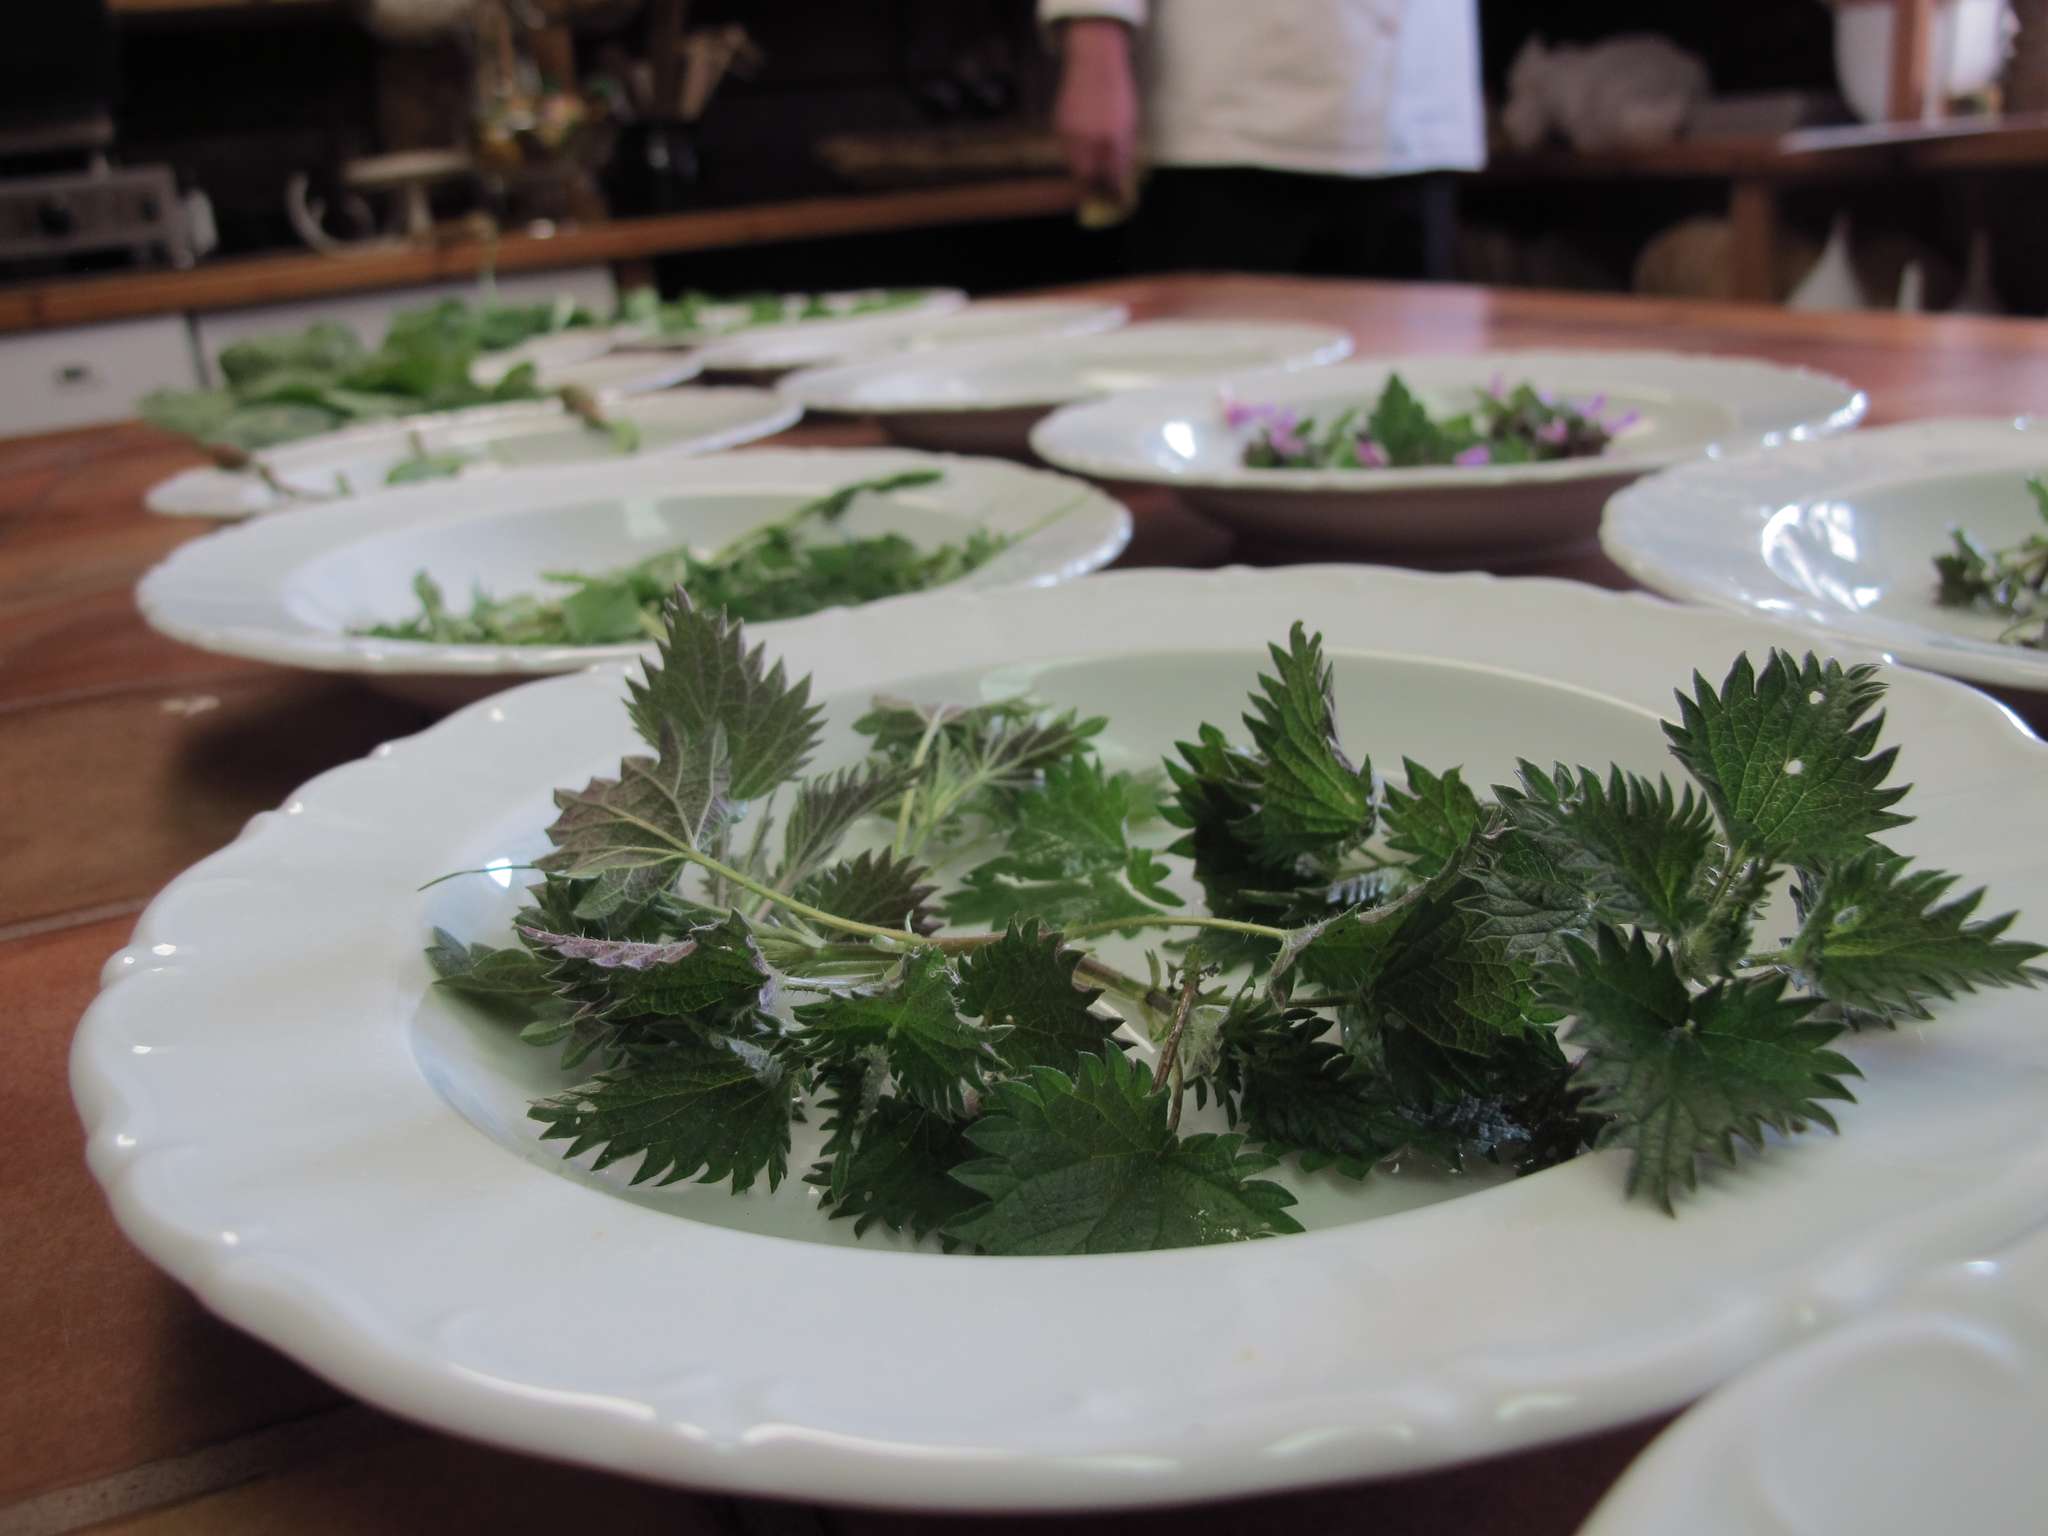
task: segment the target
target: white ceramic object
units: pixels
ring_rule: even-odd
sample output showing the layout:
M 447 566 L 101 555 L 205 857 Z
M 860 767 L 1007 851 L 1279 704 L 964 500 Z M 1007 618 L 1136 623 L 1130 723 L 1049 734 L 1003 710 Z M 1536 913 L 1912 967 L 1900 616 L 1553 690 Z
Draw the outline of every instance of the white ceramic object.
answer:
M 548 571 L 603 572 L 687 544 L 707 551 L 848 483 L 929 467 L 944 472 L 935 484 L 860 498 L 838 526 L 858 537 L 896 531 L 925 548 L 961 540 L 976 529 L 1018 536 L 1018 542 L 960 582 L 973 590 L 1068 580 L 1112 561 L 1129 539 L 1130 517 L 1121 505 L 1081 482 L 1012 465 L 888 450 L 773 449 L 738 454 L 542 471 L 497 483 L 483 496 L 465 483 L 434 482 L 243 524 L 180 546 L 141 580 L 136 601 L 152 627 L 200 649 L 317 670 L 358 673 L 398 691 L 437 700 L 642 653 L 639 646 L 451 645 L 360 636 L 350 630 L 417 612 L 410 584 L 421 569 L 430 573 L 455 604 L 476 587 L 497 595 L 566 590 L 542 579 Z
M 537 386 L 548 392 L 575 385 L 601 398 L 637 395 L 667 389 L 696 377 L 703 370 L 696 356 L 689 352 L 658 354 L 613 351 L 581 361 L 556 365 L 540 375 Z
M 1991 419 L 1919 422 L 1672 470 L 1628 489 L 1609 503 L 1600 535 L 1606 553 L 1640 582 L 1671 596 L 1799 625 L 1825 642 L 1882 650 L 1895 659 L 1983 683 L 2048 690 L 2048 653 L 1998 642 L 2001 618 L 1939 606 L 1933 557 L 1950 549 L 1950 527 L 1966 528 L 1986 549 L 2012 544 L 2032 533 L 2048 533 L 2024 481 L 2048 470 L 2048 429 L 2036 421 Z
M 702 1184 L 628 1190 L 622 1166 L 595 1176 L 535 1143 L 522 1104 L 556 1080 L 552 1061 L 430 990 L 420 946 L 430 923 L 481 939 L 502 924 L 550 812 L 549 789 L 609 770 L 634 743 L 615 666 L 503 694 L 311 783 L 153 901 L 77 1035 L 72 1068 L 92 1165 L 129 1237 L 214 1309 L 355 1394 L 418 1421 L 535 1453 L 730 1493 L 928 1508 L 1075 1509 L 1193 1500 L 1418 1470 L 1588 1432 L 1676 1407 L 1768 1355 L 1878 1305 L 1913 1273 L 2012 1241 L 2048 1209 L 2048 1039 L 2037 993 L 1991 992 L 1944 1005 L 1938 1022 L 1853 1035 L 1841 1047 L 1865 1070 L 1837 1137 L 1809 1134 L 1707 1181 L 1676 1220 L 1622 1196 L 1623 1161 L 1603 1153 L 1509 1184 L 1397 1175 L 1360 1184 L 1284 1171 L 1311 1232 L 1245 1245 L 1078 1259 L 984 1259 L 902 1248 L 821 1219 L 797 1179 L 738 1198 Z M 1112 714 L 1102 749 L 1121 765 L 1162 752 L 1197 719 L 1232 721 L 1271 641 L 1301 618 L 1325 633 L 1350 746 L 1390 762 L 1403 750 L 1491 783 L 1521 754 L 1669 766 L 1658 722 L 1676 686 L 1787 636 L 1750 620 L 1567 584 L 1345 567 L 1129 573 L 1046 589 L 928 596 L 792 621 L 766 639 L 829 707 L 823 767 L 858 751 L 844 721 L 879 689 L 937 698 L 1016 690 Z M 2048 925 L 2048 751 L 1984 695 L 1900 668 L 1887 707 L 1917 816 L 1893 841 L 1991 887 L 1989 909 L 2021 908 L 2028 938 Z M 495 864 L 502 873 L 418 889 L 443 871 Z
M 1997 77 L 2010 53 L 2016 22 L 2008 0 L 1935 0 L 1930 31 L 1929 93 L 1936 100 L 1945 100 L 1982 90 Z M 1835 7 L 1835 56 L 1839 87 L 1857 116 L 1867 122 L 1884 122 L 1891 118 L 1891 61 L 1897 9 L 1889 0 L 1837 0 Z
M 147 508 L 158 515 L 232 519 L 285 510 L 300 510 L 327 500 L 383 492 L 388 474 L 423 448 L 429 455 L 460 453 L 473 459 L 453 477 L 466 485 L 528 470 L 574 464 L 608 465 L 623 458 L 606 436 L 592 431 L 554 401 L 483 407 L 470 411 L 403 419 L 299 440 L 255 455 L 276 479 L 305 497 L 282 496 L 254 474 L 203 467 L 183 471 L 154 485 L 144 497 Z M 633 423 L 641 433 L 635 460 L 714 452 L 783 431 L 800 419 L 800 408 L 766 391 L 739 387 L 695 387 L 613 400 L 605 407 L 610 418 Z
M 531 362 L 541 380 L 552 379 L 563 370 L 588 363 L 607 354 L 612 349 L 613 340 L 607 329 L 595 327 L 578 327 L 534 337 L 513 347 L 480 354 L 471 365 L 471 375 L 481 384 L 492 386 L 516 368 Z
M 889 292 L 883 289 L 844 290 L 817 295 L 830 313 L 804 319 L 800 311 L 815 296 L 804 294 L 786 294 L 783 305 L 791 318 L 779 321 L 754 321 L 751 304 L 739 301 L 711 305 L 702 310 L 703 323 L 692 329 L 663 330 L 647 324 L 628 323 L 613 327 L 613 336 L 618 345 L 646 349 L 692 348 L 743 334 L 788 333 L 813 327 L 874 319 L 925 319 L 954 312 L 969 303 L 967 293 L 954 287 L 916 289 L 917 298 L 889 309 L 857 313 L 857 306 Z
M 1679 1420 L 1628 1471 L 1582 1530 L 1581 1536 L 1920 1536 L 1939 1531 L 2025 1536 L 2042 1530 L 2048 1503 L 2048 1266 L 2048 1236 L 2037 1235 L 2001 1253 L 1942 1270 L 1877 1312 L 1743 1376 Z
M 1349 333 L 1333 328 L 1285 322 L 1192 320 L 1148 321 L 1095 335 L 1049 339 L 1024 336 L 791 374 L 779 386 L 785 395 L 816 411 L 873 416 L 892 439 L 920 447 L 1019 456 L 1029 453 L 1031 427 L 1059 405 L 1115 393 L 1257 369 L 1301 370 L 1338 362 L 1353 350 Z
M 941 314 L 892 312 L 837 321 L 757 329 L 705 344 L 697 356 L 707 372 L 771 380 L 796 370 L 835 366 L 951 346 L 1016 337 L 1064 337 L 1095 334 L 1121 326 L 1129 317 L 1126 306 L 1083 301 L 989 300 Z
M 1628 351 L 1596 352 L 1506 351 L 1373 358 L 1301 375 L 1252 375 L 1121 396 L 1057 412 L 1032 432 L 1032 446 L 1045 461 L 1094 479 L 1169 485 L 1192 505 L 1266 542 L 1302 553 L 1456 564 L 1537 556 L 1592 539 L 1607 495 L 1648 470 L 1704 455 L 1828 434 L 1852 426 L 1867 409 L 1863 394 L 1838 378 L 1749 359 Z M 1254 430 L 1227 424 L 1225 401 L 1278 404 L 1325 423 L 1348 408 L 1369 411 L 1392 374 L 1398 374 L 1436 416 L 1469 411 L 1484 388 L 1525 382 L 1576 399 L 1604 396 L 1608 413 L 1638 412 L 1639 418 L 1600 457 L 1521 465 L 1395 469 L 1249 469 L 1240 462 Z

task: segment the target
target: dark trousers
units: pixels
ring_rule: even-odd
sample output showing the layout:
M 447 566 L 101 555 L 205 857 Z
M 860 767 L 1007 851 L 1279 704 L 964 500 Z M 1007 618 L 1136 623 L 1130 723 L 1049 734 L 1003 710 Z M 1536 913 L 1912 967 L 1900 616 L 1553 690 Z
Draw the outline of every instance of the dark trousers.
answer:
M 1150 172 L 1127 233 L 1127 255 L 1134 273 L 1193 270 L 1440 280 L 1452 277 L 1456 182 L 1447 172 L 1376 178 L 1310 174 L 1250 168 L 1165 167 Z

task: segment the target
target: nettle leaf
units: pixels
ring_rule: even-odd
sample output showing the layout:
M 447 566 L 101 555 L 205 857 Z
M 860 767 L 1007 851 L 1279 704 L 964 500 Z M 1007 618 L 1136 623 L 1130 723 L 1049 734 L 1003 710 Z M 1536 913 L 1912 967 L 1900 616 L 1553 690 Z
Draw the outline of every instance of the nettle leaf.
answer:
M 1363 841 L 1373 829 L 1373 787 L 1370 765 L 1353 766 L 1337 739 L 1332 670 L 1324 657 L 1320 636 L 1310 637 L 1298 621 L 1291 629 L 1288 648 L 1268 647 L 1276 672 L 1261 676 L 1245 725 L 1262 759 L 1256 806 L 1250 818 L 1250 833 L 1263 854 L 1276 861 L 1308 855 L 1334 855 Z
M 799 884 L 793 894 L 801 901 L 849 920 L 906 929 L 925 935 L 936 931 L 943 924 L 927 904 L 937 888 L 931 883 L 929 871 L 910 860 L 885 852 L 866 851 L 851 859 L 832 864 Z
M 555 985 L 548 977 L 546 964 L 526 950 L 473 944 L 466 946 L 447 930 L 434 928 L 434 943 L 425 952 L 436 976 L 436 985 L 469 998 L 497 1014 L 515 1020 L 526 1020 L 545 1010 L 554 997 Z
M 1063 1254 L 1129 1251 L 1209 1244 L 1301 1230 L 1287 1211 L 1295 1198 L 1276 1184 L 1251 1177 L 1275 1165 L 1271 1156 L 1243 1151 L 1239 1135 L 1175 1136 L 1168 1124 L 1168 1093 L 1152 1089 L 1148 1069 L 1119 1053 L 1084 1057 L 1074 1077 L 1043 1066 L 992 1088 L 989 1105 L 966 1133 L 981 1156 L 954 1171 L 957 1179 L 988 1202 L 946 1226 L 947 1235 L 993 1254 Z
M 1706 916 L 1709 863 L 1717 844 L 1711 808 L 1688 787 L 1678 796 L 1667 779 L 1655 781 L 1612 767 L 1605 785 L 1590 769 L 1573 770 L 1560 763 L 1551 774 L 1524 760 L 1519 765 L 1520 788 L 1497 786 L 1494 792 L 1510 823 L 1548 852 L 1558 873 L 1591 896 L 1601 916 L 1615 923 L 1646 927 L 1671 937 L 1685 934 Z
M 785 820 L 783 861 L 773 883 L 786 891 L 818 870 L 831 857 L 849 830 L 861 820 L 879 812 L 899 796 L 908 777 L 900 767 L 885 763 L 868 763 L 809 779 L 797 789 Z
M 872 1049 L 882 1051 L 901 1091 L 926 1108 L 954 1117 L 964 1112 L 967 1093 L 977 1089 L 995 1058 L 992 1045 L 996 1033 L 960 1018 L 945 955 L 936 949 L 924 949 L 905 957 L 893 978 L 883 987 L 835 995 L 795 1010 L 803 1046 L 824 1061 L 845 1061 Z
M 660 736 L 660 756 L 625 758 L 618 779 L 595 778 L 581 791 L 557 790 L 553 799 L 561 812 L 547 833 L 555 848 L 535 862 L 543 871 L 596 882 L 579 903 L 580 914 L 596 919 L 643 904 L 671 885 L 687 850 L 702 850 L 729 826 L 737 810 L 729 797 L 730 767 L 725 732 L 717 727 L 684 741 L 665 725 Z
M 1525 1030 L 1531 994 L 1521 969 L 1509 956 L 1504 943 L 1484 933 L 1482 919 L 1464 905 L 1477 894 L 1476 882 L 1454 867 L 1383 906 L 1349 912 L 1309 930 L 1295 954 L 1284 953 L 1271 974 L 1278 995 L 1287 995 L 1294 971 L 1349 1002 L 1369 1021 L 1416 1029 L 1447 1048 L 1480 1055 L 1492 1051 L 1503 1035 Z
M 853 1219 L 856 1237 L 877 1223 L 919 1239 L 955 1220 L 980 1203 L 980 1198 L 951 1175 L 975 1154 L 964 1133 L 966 1123 L 937 1114 L 913 1101 L 886 1095 L 862 1105 L 857 1089 L 852 1102 L 829 1101 L 827 1158 L 813 1165 L 805 1180 L 821 1190 L 820 1204 L 833 1219 Z M 957 1245 L 947 1238 L 948 1251 Z
M 1418 876 L 1429 877 L 1444 869 L 1485 822 L 1485 814 L 1456 767 L 1439 776 L 1412 759 L 1403 758 L 1408 789 L 1407 793 L 1389 784 L 1381 818 L 1388 832 L 1387 843 L 1393 850 L 1410 855 L 1410 866 Z
M 969 951 L 959 962 L 956 1000 L 960 1012 L 1006 1030 L 994 1044 L 1004 1067 L 1016 1073 L 1039 1065 L 1073 1073 L 1082 1055 L 1115 1050 L 1112 1038 L 1121 1020 L 1094 1010 L 1101 989 L 1077 987 L 1074 977 L 1082 952 L 1063 946 L 1060 935 L 1029 921 L 1009 927 L 1000 939 Z
M 1182 904 L 1161 882 L 1169 870 L 1148 850 L 1131 848 L 1127 836 L 1131 782 L 1127 774 L 1106 775 L 1094 758 L 1079 754 L 1047 769 L 1040 790 L 1018 797 L 1003 855 L 969 872 L 944 906 L 952 922 L 999 927 L 1030 916 L 1056 926 L 1155 915 L 1163 908 Z
M 1476 919 L 1475 935 L 1498 940 L 1509 960 L 1535 968 L 1563 960 L 1566 935 L 1589 935 L 1597 916 L 1596 900 L 1584 886 L 1569 875 L 1549 847 L 1514 827 L 1505 824 L 1485 834 L 1476 865 L 1473 890 L 1461 902 Z
M 1643 1192 L 1670 1212 L 1676 1191 L 1696 1188 L 1699 1161 L 1710 1156 L 1733 1165 L 1738 1139 L 1761 1151 L 1766 1127 L 1791 1135 L 1813 1124 L 1837 1128 L 1822 1100 L 1854 1100 L 1842 1079 L 1860 1074 L 1850 1061 L 1828 1048 L 1841 1026 L 1813 1021 L 1814 1000 L 1786 996 L 1784 975 L 1720 982 L 1700 993 L 1691 993 L 1670 954 L 1602 925 L 1593 946 L 1570 939 L 1568 962 L 1547 973 L 1546 999 L 1574 1014 L 1571 1039 L 1587 1049 L 1578 1074 L 1594 1092 L 1586 1107 L 1609 1118 L 1597 1142 L 1632 1150 L 1626 1189 Z
M 1681 723 L 1664 722 L 1672 751 L 1702 785 L 1737 853 L 1805 865 L 1861 852 L 1876 835 L 1911 820 L 1891 811 L 1910 786 L 1883 787 L 1897 749 L 1874 750 L 1884 716 L 1870 714 L 1885 692 L 1877 667 L 1865 663 L 1849 667 L 1774 650 L 1760 674 L 1745 655 L 1737 659 L 1718 693 L 1696 672 L 1693 695 L 1678 694 Z
M 2044 953 L 2043 946 L 2002 937 L 2016 917 L 2013 913 L 1971 921 L 1985 894 L 1981 888 L 1944 902 L 1957 877 L 1937 870 L 1911 871 L 1907 860 L 1873 850 L 1803 881 L 1799 898 L 1804 920 L 1784 959 L 1797 975 L 1830 1002 L 1885 1018 L 1929 1018 L 1928 999 L 1947 999 L 1982 987 L 2033 986 L 2043 974 L 2029 964 Z
M 800 771 L 818 741 L 821 707 L 810 703 L 810 679 L 789 683 L 781 661 L 767 667 L 764 645 L 747 651 L 741 624 L 694 608 L 679 593 L 665 609 L 666 634 L 659 646 L 659 662 L 647 665 L 645 682 L 628 679 L 629 713 L 644 739 L 660 748 L 669 733 L 685 745 L 722 729 L 728 757 L 728 794 L 736 800 L 753 801 Z
M 694 1176 L 707 1183 L 730 1179 L 734 1193 L 745 1192 L 764 1171 L 771 1191 L 786 1173 L 791 1124 L 796 1108 L 792 1085 L 773 1059 L 729 1041 L 682 1038 L 662 1048 L 656 1060 L 635 1063 L 629 1070 L 609 1073 L 530 1107 L 529 1116 L 543 1125 L 541 1140 L 568 1140 L 567 1158 L 600 1148 L 595 1169 L 636 1155 L 642 1159 L 630 1182 L 666 1184 Z
M 1366 1178 L 1376 1165 L 1415 1143 L 1438 1141 L 1396 1102 L 1384 1077 L 1369 1070 L 1339 1044 L 1326 1038 L 1328 1021 L 1310 1012 L 1294 1011 L 1272 1017 L 1268 1026 L 1250 1035 L 1239 1028 L 1226 1041 L 1241 1124 L 1269 1153 L 1294 1155 L 1306 1172 L 1329 1166 L 1351 1178 Z
M 583 1014 L 592 1017 L 644 1017 L 689 1018 L 744 1007 L 770 1009 L 778 977 L 762 956 L 748 923 L 735 912 L 719 924 L 696 927 L 678 939 L 661 941 L 613 940 L 527 928 L 520 930 L 527 942 L 559 958 L 551 974 L 565 997 L 582 1005 Z
M 1528 1173 L 1569 1159 L 1587 1146 L 1596 1127 L 1583 1112 L 1584 1091 L 1574 1084 L 1572 1067 L 1551 1028 L 1538 1028 L 1502 1035 L 1484 1056 L 1444 1047 L 1416 1030 L 1370 1023 L 1357 1016 L 1340 1014 L 1347 1050 L 1367 1068 L 1385 1078 L 1391 1096 L 1428 1135 L 1415 1141 L 1415 1148 L 1456 1165 L 1463 1154 L 1482 1156 Z

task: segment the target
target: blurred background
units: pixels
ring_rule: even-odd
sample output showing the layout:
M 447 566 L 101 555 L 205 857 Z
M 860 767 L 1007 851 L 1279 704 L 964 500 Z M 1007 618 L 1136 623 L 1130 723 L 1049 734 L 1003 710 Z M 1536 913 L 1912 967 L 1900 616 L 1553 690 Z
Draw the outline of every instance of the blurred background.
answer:
M 120 416 L 142 389 L 185 382 L 232 336 L 380 313 L 495 272 L 506 289 L 606 306 L 627 286 L 724 291 L 945 282 L 985 293 L 1119 274 L 1131 265 L 1118 229 L 1083 228 L 1046 118 L 1057 71 L 1029 0 L 47 0 L 7 18 L 14 45 L 0 51 L 0 401 L 12 431 Z M 1470 282 L 1851 307 L 2048 311 L 2048 235 L 2035 215 L 2048 162 L 2048 0 L 1698 0 L 1652 8 L 1617 0 L 1482 0 L 1491 148 L 1487 170 L 1460 179 L 1453 276 Z

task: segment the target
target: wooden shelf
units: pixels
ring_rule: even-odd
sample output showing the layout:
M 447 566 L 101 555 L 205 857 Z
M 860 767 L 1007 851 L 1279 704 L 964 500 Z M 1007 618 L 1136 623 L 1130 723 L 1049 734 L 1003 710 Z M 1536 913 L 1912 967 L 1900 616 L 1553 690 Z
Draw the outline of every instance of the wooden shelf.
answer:
M 1070 183 L 1050 177 L 1011 180 L 723 209 L 504 236 L 494 247 L 498 272 L 530 271 L 810 239 L 1068 214 L 1077 203 Z M 60 279 L 0 288 L 0 332 L 71 326 L 149 315 L 219 310 L 348 292 L 403 287 L 475 275 L 492 262 L 492 246 L 475 241 L 443 246 L 409 247 L 331 255 L 310 252 L 222 261 L 181 271 L 148 271 Z

